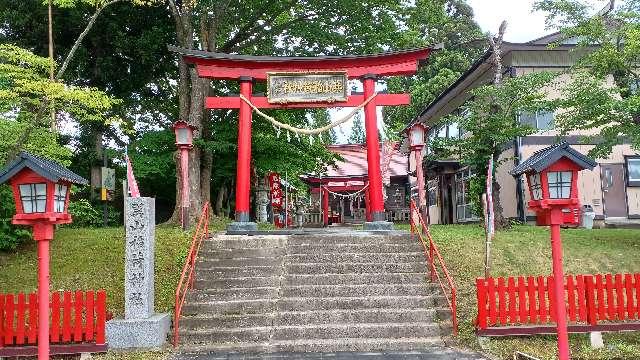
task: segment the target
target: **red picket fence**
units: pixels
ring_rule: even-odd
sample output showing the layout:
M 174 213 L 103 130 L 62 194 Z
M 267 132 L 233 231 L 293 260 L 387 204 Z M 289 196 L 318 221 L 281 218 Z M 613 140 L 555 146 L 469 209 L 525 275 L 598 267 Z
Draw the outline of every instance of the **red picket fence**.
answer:
M 104 352 L 108 348 L 105 342 L 106 296 L 104 289 L 97 291 L 53 292 L 50 303 L 51 321 L 50 336 L 51 354 L 69 354 L 81 352 Z M 37 324 L 38 312 L 37 293 L 26 294 L 18 294 L 0 294 L 0 356 L 29 356 L 37 354 L 38 333 Z
M 478 309 L 477 334 L 487 336 L 524 335 L 555 333 L 555 300 L 553 294 L 553 276 L 525 277 L 521 276 L 516 278 L 477 278 L 476 283 Z M 640 330 L 640 323 L 632 321 L 640 319 L 640 274 L 608 274 L 606 275 L 568 275 L 565 279 L 565 297 L 564 302 L 567 309 L 568 331 L 574 332 Z

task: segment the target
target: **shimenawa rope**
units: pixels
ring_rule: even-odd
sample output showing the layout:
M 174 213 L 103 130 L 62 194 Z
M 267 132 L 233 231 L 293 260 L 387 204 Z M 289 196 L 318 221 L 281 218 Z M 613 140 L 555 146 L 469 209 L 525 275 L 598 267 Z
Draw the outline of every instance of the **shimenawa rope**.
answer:
M 310 135 L 314 135 L 322 133 L 342 124 L 346 122 L 360 110 L 377 96 L 377 92 L 374 92 L 371 96 L 366 99 L 363 103 L 356 107 L 348 114 L 344 117 L 336 121 L 322 127 L 314 129 L 306 129 L 294 127 L 288 124 L 277 121 L 276 119 L 264 113 L 258 108 L 248 99 L 241 94 L 239 97 L 249 105 L 258 114 L 269 121 L 275 126 L 292 132 L 296 134 Z

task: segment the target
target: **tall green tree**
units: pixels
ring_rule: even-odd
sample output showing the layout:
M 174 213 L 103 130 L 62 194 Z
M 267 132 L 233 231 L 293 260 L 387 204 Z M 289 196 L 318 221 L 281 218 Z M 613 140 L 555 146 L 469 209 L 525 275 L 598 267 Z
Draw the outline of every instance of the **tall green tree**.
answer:
M 464 1 L 458 0 L 418 0 L 413 7 L 409 8 L 407 14 L 407 28 L 398 40 L 401 47 L 408 48 L 426 46 L 441 43 L 444 47 L 430 55 L 427 63 L 421 67 L 416 75 L 412 77 L 396 77 L 387 81 L 387 86 L 390 92 L 409 92 L 411 96 L 411 104 L 407 106 L 391 107 L 384 108 L 384 119 L 387 126 L 387 137 L 393 138 L 431 102 L 466 70 L 474 60 L 478 58 L 487 45 L 484 35 L 475 21 L 472 8 Z
M 640 150 L 640 75 L 637 68 L 640 63 L 640 0 L 628 0 L 623 2 L 616 8 L 612 8 L 613 2 L 606 8 L 598 12 L 585 1 L 573 0 L 545 0 L 535 2 L 535 9 L 547 12 L 547 26 L 561 29 L 561 37 L 557 43 L 570 39 L 577 41 L 579 51 L 574 52 L 581 55 L 576 65 L 570 70 L 571 80 L 562 88 L 563 98 L 557 102 L 560 109 L 556 118 L 556 127 L 565 134 L 573 130 L 597 130 L 599 138 L 595 147 L 589 154 L 594 157 L 605 157 L 611 153 L 613 146 L 629 140 L 634 149 Z
M 354 117 L 350 135 L 349 134 L 348 143 L 353 144 L 364 144 L 366 140 L 365 131 L 362 118 L 361 113 L 357 113 Z

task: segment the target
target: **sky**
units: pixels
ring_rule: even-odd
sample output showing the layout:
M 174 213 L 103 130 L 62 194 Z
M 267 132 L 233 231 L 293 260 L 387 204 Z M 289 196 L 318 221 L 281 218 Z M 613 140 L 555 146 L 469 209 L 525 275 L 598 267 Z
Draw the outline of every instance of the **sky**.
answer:
M 496 33 L 501 22 L 505 19 L 508 23 L 505 35 L 505 40 L 511 42 L 526 42 L 542 36 L 553 31 L 545 30 L 545 18 L 543 13 L 537 12 L 532 12 L 532 6 L 535 0 L 467 0 L 467 3 L 473 8 L 475 20 L 484 32 Z

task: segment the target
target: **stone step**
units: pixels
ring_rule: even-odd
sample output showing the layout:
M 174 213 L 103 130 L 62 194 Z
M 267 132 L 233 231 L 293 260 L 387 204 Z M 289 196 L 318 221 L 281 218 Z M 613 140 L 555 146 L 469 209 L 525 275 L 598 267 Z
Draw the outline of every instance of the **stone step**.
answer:
M 246 258 L 219 259 L 210 257 L 199 256 L 197 267 L 202 267 L 206 268 L 218 266 L 229 267 L 265 266 L 278 267 L 282 266 L 284 259 L 283 257 L 268 257 Z
M 287 236 L 281 235 L 251 236 L 247 237 L 239 235 L 219 235 L 202 243 L 202 248 L 206 250 L 229 249 L 246 249 L 277 248 L 286 246 L 287 240 Z
M 427 287 L 439 289 L 439 284 L 428 282 L 426 273 L 386 273 L 380 274 L 374 273 L 352 274 L 287 274 L 281 278 L 278 273 L 274 276 L 258 277 L 242 277 L 222 278 L 212 275 L 207 272 L 198 272 L 194 285 L 195 289 L 219 289 L 284 286 L 317 285 L 368 285 L 407 284 L 421 284 Z
M 198 266 L 195 270 L 201 274 L 206 274 L 207 278 L 211 279 L 222 278 L 235 278 L 258 277 L 267 277 L 280 276 L 282 273 L 282 266 L 202 266 Z
M 196 289 L 224 289 L 239 288 L 262 287 L 268 287 L 279 286 L 281 280 L 281 276 L 251 277 L 245 277 L 223 278 L 212 276 L 208 273 L 204 272 L 197 272 L 194 287 Z
M 362 324 L 353 323 L 351 324 L 316 324 L 300 326 L 274 326 L 272 333 L 272 340 L 281 340 L 312 339 L 339 339 L 347 337 L 354 338 L 387 338 L 424 337 L 437 336 L 441 333 L 437 324 L 412 323 L 384 323 Z
M 428 337 L 422 338 L 412 337 L 391 339 L 383 338 L 354 338 L 332 339 L 304 339 L 266 342 L 228 343 L 221 344 L 209 343 L 205 345 L 195 345 L 189 344 L 183 345 L 179 348 L 182 353 L 188 353 L 189 359 L 198 360 L 210 359 L 211 354 L 237 353 L 248 354 L 285 353 L 298 352 L 302 353 L 341 352 L 404 351 L 417 350 L 443 346 L 443 341 L 438 337 Z M 453 357 L 444 357 L 441 359 L 450 359 Z M 185 344 L 182 340 L 180 344 Z
M 329 298 L 334 297 L 377 296 L 403 296 L 428 295 L 433 294 L 434 289 L 420 284 L 385 284 L 376 286 L 366 285 L 309 285 L 274 287 L 234 288 L 224 289 L 217 288 L 209 289 L 199 289 L 195 290 L 190 294 L 189 299 L 197 302 L 218 301 L 238 300 L 245 299 L 261 299 L 287 297 L 325 297 Z
M 282 247 L 275 247 L 255 249 L 250 248 L 238 249 L 220 249 L 216 248 L 208 249 L 205 241 L 199 252 L 199 258 L 227 259 L 242 258 L 261 258 L 259 257 L 272 258 L 286 254 L 286 248 Z
M 373 244 L 412 244 L 413 242 L 409 236 L 397 236 L 393 237 L 380 235 L 373 235 L 365 233 L 354 233 L 357 235 L 347 236 L 344 235 L 340 236 L 333 236 L 329 235 L 323 236 L 294 236 L 289 239 L 287 243 L 288 246 L 303 245 L 312 245 L 317 244 L 326 246 L 344 244 L 364 244 L 368 245 Z
M 198 289 L 193 291 L 189 296 L 189 300 L 198 302 L 219 301 L 246 300 L 253 300 L 262 299 L 277 298 L 281 288 L 275 287 L 254 287 L 252 288 L 237 288 L 221 289 L 217 288 L 211 289 Z
M 275 313 L 260 313 L 258 314 L 247 314 L 225 315 L 217 315 L 203 314 L 192 316 L 183 317 L 180 322 L 180 329 L 190 330 L 199 329 L 230 328 L 255 327 L 273 326 L 276 315 Z
M 425 262 L 425 257 L 423 252 L 409 252 L 387 253 L 361 252 L 355 252 L 353 253 L 334 253 L 298 254 L 288 255 L 284 258 L 286 262 L 295 263 L 295 262 L 302 263 L 318 262 L 341 263 L 374 262 L 378 263 L 393 262 Z
M 183 307 L 182 312 L 183 316 L 192 316 L 204 314 L 238 315 L 245 314 L 271 313 L 275 311 L 275 300 L 271 299 L 246 299 L 248 300 L 216 301 L 198 302 L 193 300 L 187 301 Z
M 290 263 L 285 265 L 286 273 L 291 274 L 344 274 L 377 273 L 412 273 L 426 271 L 426 265 L 422 262 L 396 263 L 327 263 L 319 262 L 317 263 Z
M 438 336 L 440 330 L 437 324 L 409 323 L 376 323 L 372 324 L 318 324 L 298 326 L 272 326 L 265 327 L 197 329 L 191 330 L 181 328 L 180 335 L 184 342 L 203 344 L 209 342 L 248 342 L 311 339 L 339 339 L 347 337 L 354 338 L 384 338 L 388 339 L 412 337 L 429 337 Z
M 302 311 L 289 311 L 281 312 L 275 320 L 275 324 L 280 325 L 309 324 L 327 324 L 372 323 L 399 323 L 422 322 L 430 323 L 434 321 L 436 314 L 435 310 L 429 309 L 362 309 L 358 310 L 324 310 Z
M 331 298 L 315 297 L 303 297 L 272 299 L 221 300 L 198 301 L 190 300 L 183 307 L 183 316 L 190 316 L 202 314 L 216 314 L 231 315 L 265 313 L 277 311 L 303 311 L 322 310 L 379 309 L 430 309 L 438 299 L 434 294 L 424 296 L 378 296 L 356 297 L 335 297 Z
M 377 286 L 365 285 L 307 285 L 283 287 L 278 294 L 283 297 L 343 297 L 366 296 L 401 296 L 428 295 L 432 293 L 432 290 L 422 284 L 386 284 Z
M 324 310 L 375 309 L 427 309 L 433 306 L 435 300 L 435 296 L 431 295 L 425 296 L 377 296 L 355 297 L 335 297 L 331 298 L 315 297 L 282 298 L 277 302 L 276 307 L 279 311 L 301 311 Z
M 324 245 L 320 244 L 306 245 L 291 245 L 287 247 L 287 254 L 291 255 L 300 254 L 317 254 L 315 253 L 328 254 L 357 253 L 391 253 L 414 252 L 422 251 L 422 247 L 417 242 L 414 244 L 346 244 Z
M 229 328 L 219 329 L 221 328 L 197 329 L 180 329 L 180 336 L 182 343 L 201 344 L 215 343 L 236 342 L 265 342 L 270 339 L 272 331 L 272 327 L 268 326 L 263 327 Z
M 410 272 L 396 273 L 389 272 L 385 273 L 342 274 L 287 274 L 282 283 L 290 286 L 303 285 L 362 285 L 364 284 L 376 286 L 391 283 L 416 284 L 432 285 L 426 281 L 426 272 Z
M 185 317 L 180 322 L 180 329 L 227 328 L 256 327 L 284 325 L 327 324 L 376 323 L 409 323 L 416 322 L 435 323 L 436 311 L 432 309 L 363 309 L 361 310 L 325 310 L 303 311 L 286 311 L 278 313 L 245 314 L 235 315 L 217 315 L 203 314 L 195 316 Z

